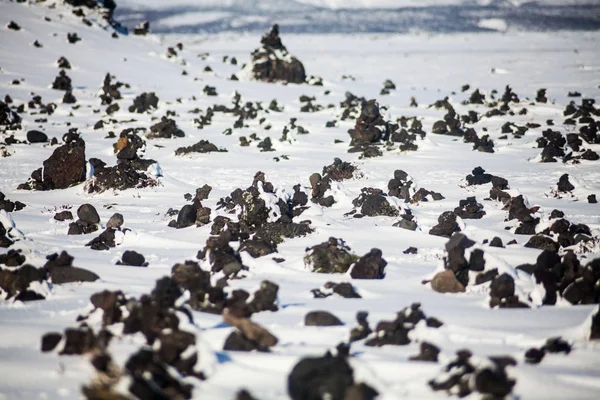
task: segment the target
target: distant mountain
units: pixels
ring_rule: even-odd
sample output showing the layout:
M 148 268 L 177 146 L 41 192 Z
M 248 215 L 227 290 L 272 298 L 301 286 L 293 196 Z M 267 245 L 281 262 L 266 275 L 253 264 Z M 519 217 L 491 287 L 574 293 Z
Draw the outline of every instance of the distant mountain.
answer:
M 484 32 L 496 30 L 545 31 L 570 30 L 600 30 L 600 3 L 596 0 L 374 0 L 119 0 L 115 17 L 129 27 L 146 20 L 151 22 L 151 30 L 156 33 L 209 33 L 233 31 L 264 31 L 274 23 L 278 23 L 283 31 L 299 33 L 410 32 L 418 31 L 437 33 L 460 32 Z

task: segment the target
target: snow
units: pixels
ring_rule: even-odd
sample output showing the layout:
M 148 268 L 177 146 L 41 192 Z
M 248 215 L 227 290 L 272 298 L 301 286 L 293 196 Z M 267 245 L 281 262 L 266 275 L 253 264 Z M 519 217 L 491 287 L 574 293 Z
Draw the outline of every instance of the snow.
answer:
M 460 348 L 470 348 L 476 356 L 511 355 L 519 362 L 508 374 L 517 379 L 514 399 L 597 399 L 600 388 L 600 344 L 589 340 L 590 317 L 598 305 L 570 306 L 566 301 L 554 307 L 539 306 L 545 292 L 531 277 L 513 272 L 516 265 L 534 262 L 540 251 L 523 247 L 526 240 L 506 230 L 506 212 L 498 202 L 484 201 L 490 186 L 466 186 L 465 177 L 476 166 L 509 180 L 512 194 L 522 193 L 531 205 L 538 205 L 543 225 L 553 209 L 560 209 L 571 222 L 588 224 L 596 236 L 600 233 L 599 205 L 586 203 L 587 194 L 600 195 L 600 169 L 597 161 L 572 164 L 535 162 L 540 152 L 535 142 L 551 118 L 561 132 L 569 132 L 562 113 L 570 91 L 579 91 L 587 98 L 600 99 L 600 31 L 525 32 L 510 30 L 502 19 L 479 19 L 485 31 L 447 34 L 415 33 L 292 34 L 281 28 L 282 41 L 290 53 L 303 62 L 308 74 L 323 77 L 324 86 L 267 84 L 249 80 L 233 81 L 227 79 L 250 61 L 250 52 L 260 46 L 260 34 L 238 32 L 226 25 L 216 33 L 110 37 L 111 28 L 87 27 L 64 5 L 0 3 L 0 93 L 26 105 L 34 93 L 59 106 L 52 116 L 23 114 L 23 129 L 11 133 L 24 142 L 28 129 L 39 129 L 59 140 L 70 127 L 78 127 L 86 143 L 86 158 L 98 157 L 113 166 L 117 161 L 107 132 L 118 134 L 126 127 L 149 127 L 171 109 L 185 138 L 148 140 L 144 157 L 159 161 L 150 172 L 161 182 L 157 187 L 88 195 L 83 185 L 46 192 L 16 190 L 55 148 L 44 144 L 18 144 L 8 147 L 14 155 L 0 159 L 0 188 L 9 200 L 25 202 L 27 208 L 10 214 L 0 210 L 0 222 L 8 227 L 31 265 L 42 266 L 48 254 L 65 250 L 75 257 L 74 265 L 91 270 L 102 278 L 97 282 L 36 287 L 48 296 L 46 300 L 25 303 L 0 300 L 0 398 L 81 398 L 80 387 L 90 381 L 94 371 L 87 357 L 40 353 L 40 337 L 45 333 L 75 326 L 77 316 L 90 311 L 89 296 L 101 290 L 120 290 L 137 297 L 152 290 L 156 279 L 170 274 L 173 264 L 194 259 L 210 235 L 210 226 L 169 229 L 167 210 L 185 205 L 184 195 L 207 183 L 214 188 L 203 205 L 212 209 L 211 219 L 220 214 L 215 203 L 236 188 L 247 188 L 258 170 L 283 194 L 299 183 L 310 196 L 309 176 L 338 157 L 357 165 L 362 176 L 332 185 L 331 192 L 338 202 L 329 209 L 312 204 L 296 221 L 311 219 L 314 234 L 284 241 L 274 256 L 286 259 L 281 265 L 269 257 L 242 257 L 249 270 L 246 278 L 229 282 L 233 289 L 255 290 L 265 278 L 278 284 L 280 311 L 256 313 L 253 317 L 281 340 L 270 354 L 222 351 L 224 340 L 231 331 L 219 316 L 194 312 L 195 325 L 185 327 L 198 335 L 199 367 L 209 378 L 194 387 L 194 398 L 233 398 L 238 390 L 246 387 L 259 399 L 285 399 L 288 373 L 302 356 L 322 354 L 349 336 L 357 311 L 367 310 L 371 325 L 418 301 L 426 314 L 446 323 L 438 331 L 420 326 L 409 334 L 414 342 L 407 346 L 372 348 L 357 344 L 352 347 L 355 378 L 376 387 L 383 399 L 447 398 L 446 394 L 432 392 L 427 385 Z M 447 240 L 427 234 L 441 212 L 454 209 L 466 196 L 476 196 L 488 214 L 481 220 L 463 220 L 465 233 L 485 251 L 486 261 L 515 276 L 521 294 L 531 294 L 532 309 L 489 309 L 487 287 L 471 287 L 463 294 L 439 294 L 421 282 L 443 268 L 443 247 Z M 418 116 L 427 134 L 416 152 L 385 152 L 383 157 L 359 160 L 357 153 L 347 153 L 351 121 L 341 121 L 337 128 L 324 128 L 340 111 L 338 107 L 314 113 L 299 113 L 299 96 L 316 96 L 318 105 L 339 104 L 347 91 L 386 104 L 391 118 Z M 487 108 L 460 104 L 470 94 L 459 89 L 467 83 L 487 94 L 511 85 L 529 114 L 489 118 L 474 125 L 479 133 L 485 127 L 496 145 L 496 154 L 472 151 L 471 146 L 451 137 L 431 134 L 431 125 L 445 114 L 427 105 L 448 96 L 459 113 Z M 421 229 L 411 232 L 391 226 L 398 218 L 345 216 L 362 187 L 386 188 L 396 169 L 406 170 L 419 187 L 442 193 L 446 200 L 410 205 Z M 384 280 L 352 280 L 349 275 L 311 274 L 304 265 L 305 250 L 332 237 L 343 238 L 358 256 L 378 247 L 388 263 Z M 98 235 L 67 236 L 68 223 L 53 220 L 54 213 L 68 206 L 73 213 L 84 203 L 94 204 L 104 226 L 114 212 L 123 213 L 128 232 L 118 238 L 120 245 L 108 251 L 94 251 L 84 245 Z M 285 112 L 265 115 L 272 128 L 267 131 L 254 120 L 228 137 L 222 132 L 233 125 L 233 117 L 216 114 L 212 124 L 199 131 L 189 111 L 197 107 L 204 111 L 215 103 L 230 105 L 232 92 L 239 91 L 244 101 L 280 102 Z M 304 0 L 293 7 L 359 8 L 464 4 L 487 5 L 491 1 L 322 1 Z M 524 364 L 523 353 L 553 336 L 561 336 L 575 345 L 570 355 L 548 354 L 539 366 Z M 107 72 L 132 86 L 122 89 L 121 110 L 107 118 L 97 93 Z M 62 55 L 69 60 L 78 109 L 61 103 L 63 93 L 49 88 L 59 70 L 54 62 Z M 314 299 L 309 291 L 328 282 L 352 282 L 363 299 Z M 168 11 L 199 5 L 194 1 L 126 0 L 118 5 L 144 15 L 145 6 Z M 144 342 L 139 337 L 117 336 L 109 348 L 120 366 Z M 340 327 L 304 327 L 304 314 L 319 309 L 330 311 L 346 324 Z M 439 365 L 407 361 L 418 352 L 418 340 L 430 340 L 442 349 Z M 138 94 L 154 91 L 160 99 L 158 109 L 150 114 L 132 114 L 126 110 Z M 540 122 L 543 127 L 532 129 L 521 139 L 498 140 L 506 119 L 517 123 Z M 172 28 L 183 28 L 198 21 L 209 22 L 222 14 L 199 15 L 193 10 L 161 21 Z M 229 152 L 175 156 L 175 148 L 194 144 L 204 138 Z M 149 263 L 147 269 L 114 265 L 126 249 L 141 252 Z M 311 133 L 284 143 L 277 139 L 292 116 Z M 240 148 L 239 137 L 254 134 L 272 139 L 275 152 L 260 152 L 255 143 Z M 565 172 L 577 188 L 572 198 L 554 198 L 551 191 Z M 506 243 L 515 237 L 519 244 L 502 249 L 480 244 L 496 235 Z M 237 7 L 243 0 L 203 1 L 206 7 Z M 547 88 L 550 103 L 530 105 L 538 88 Z M 379 95 L 384 79 L 391 79 L 398 87 L 387 96 Z M 166 48 L 180 42 L 185 46 L 176 58 L 166 58 Z M 67 32 L 77 32 L 84 40 L 72 45 L 66 41 Z M 217 98 L 201 94 L 205 85 L 217 87 Z M 285 7 L 284 2 L 251 2 L 262 7 Z M 23 27 L 17 32 L 5 28 L 12 19 Z M 237 57 L 238 65 L 221 62 L 224 55 Z M 402 253 L 410 245 L 419 249 L 415 256 Z M 104 129 L 92 129 L 99 118 L 107 122 Z M 593 248 L 586 260 L 600 256 L 600 248 Z M 260 190 L 268 205 L 277 199 Z M 408 107 L 413 95 L 420 107 Z M 31 45 L 37 38 L 44 46 L 38 49 Z M 233 22 L 253 17 L 241 14 Z M 352 75 L 356 80 L 343 80 L 341 75 Z M 33 121 L 47 116 L 48 124 Z M 206 61 L 197 55 L 208 52 Z M 202 72 L 209 65 L 214 73 Z M 18 86 L 10 82 L 24 78 Z

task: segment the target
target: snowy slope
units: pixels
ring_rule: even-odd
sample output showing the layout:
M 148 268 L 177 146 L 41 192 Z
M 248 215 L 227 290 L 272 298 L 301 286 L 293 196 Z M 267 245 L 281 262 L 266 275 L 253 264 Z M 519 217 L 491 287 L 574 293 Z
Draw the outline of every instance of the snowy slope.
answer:
M 254 292 L 265 279 L 279 284 L 278 312 L 263 311 L 251 317 L 280 339 L 270 353 L 223 351 L 223 343 L 234 328 L 222 322 L 222 316 L 193 311 L 200 366 L 208 380 L 187 378 L 197 399 L 231 399 L 245 387 L 258 399 L 287 399 L 287 375 L 302 357 L 320 355 L 348 338 L 357 311 L 368 311 L 371 327 L 418 301 L 426 314 L 445 322 L 439 330 L 420 325 L 408 334 L 412 342 L 405 346 L 368 347 L 363 342 L 353 343 L 350 361 L 357 381 L 368 383 L 380 393 L 379 399 L 448 399 L 446 392 L 433 392 L 428 385 L 461 348 L 469 348 L 475 356 L 509 355 L 518 362 L 506 370 L 517 381 L 510 399 L 597 399 L 600 392 L 600 343 L 589 340 L 590 320 L 598 305 L 571 305 L 561 298 L 556 306 L 534 306 L 530 309 L 489 309 L 489 285 L 469 286 L 463 294 L 439 294 L 422 282 L 443 269 L 444 245 L 448 239 L 428 234 L 442 212 L 455 209 L 461 200 L 474 195 L 487 213 L 483 219 L 463 220 L 463 231 L 484 250 L 490 264 L 511 271 L 522 263 L 535 263 L 540 250 L 523 247 L 529 237 L 514 234 L 515 224 L 499 202 L 488 201 L 490 185 L 467 186 L 465 178 L 476 166 L 509 180 L 512 195 L 522 194 L 546 224 L 553 209 L 562 210 L 570 222 L 587 224 L 596 238 L 600 233 L 600 207 L 587 201 L 588 194 L 600 195 L 600 161 L 540 163 L 537 141 L 550 118 L 561 133 L 571 133 L 562 111 L 572 99 L 568 92 L 580 92 L 585 98 L 600 99 L 600 32 L 588 31 L 426 34 L 292 35 L 293 19 L 282 20 L 281 37 L 290 52 L 304 63 L 308 74 L 323 77 L 324 87 L 231 80 L 259 44 L 260 34 L 242 34 L 231 31 L 262 28 L 283 14 L 245 15 L 235 10 L 239 2 L 145 1 L 157 14 L 150 14 L 139 1 L 118 2 L 132 21 L 160 14 L 159 30 L 182 32 L 202 19 L 227 20 L 211 25 L 218 34 L 111 37 L 112 30 L 97 14 L 88 13 L 95 25 L 88 27 L 63 4 L 0 2 L 0 94 L 26 106 L 21 129 L 0 135 L 0 141 L 12 134 L 21 142 L 5 147 L 10 156 L 0 158 L 0 189 L 8 199 L 25 203 L 26 207 L 9 215 L 25 237 L 10 248 L 22 250 L 29 264 L 43 266 L 47 255 L 65 250 L 74 257 L 74 264 L 99 274 L 100 281 L 44 286 L 47 299 L 29 302 L 0 299 L 0 398 L 81 399 L 81 387 L 96 376 L 89 357 L 40 352 L 40 339 L 44 333 L 78 326 L 77 317 L 91 311 L 90 296 L 102 290 L 119 290 L 136 298 L 151 291 L 157 279 L 171 274 L 172 265 L 195 258 L 210 236 L 211 226 L 170 229 L 168 210 L 190 204 L 183 196 L 208 183 L 213 189 L 203 205 L 212 209 L 211 219 L 226 213 L 216 203 L 235 189 L 249 187 L 258 170 L 277 188 L 291 194 L 296 183 L 311 196 L 310 176 L 338 157 L 357 166 L 360 174 L 334 187 L 337 202 L 331 209 L 312 203 L 296 221 L 311 220 L 316 232 L 280 243 L 277 253 L 254 259 L 243 252 L 246 277 L 229 281 L 230 288 Z M 89 194 L 82 184 L 65 189 L 41 192 L 16 189 L 52 154 L 56 146 L 25 143 L 28 130 L 36 129 L 60 140 L 70 127 L 77 127 L 86 143 L 86 158 L 100 158 L 111 166 L 117 162 L 109 132 L 119 133 L 126 128 L 148 128 L 169 111 L 185 134 L 182 138 L 148 140 L 145 157 L 159 161 L 163 174 L 157 187 Z M 347 153 L 353 120 L 338 121 L 334 128 L 325 128 L 326 121 L 337 120 L 348 91 L 387 106 L 386 119 L 417 116 L 427 134 L 415 152 L 385 151 L 382 157 L 359 159 L 359 153 Z M 476 87 L 489 96 L 495 88 L 501 94 L 508 84 L 521 99 L 514 109 L 528 108 L 527 114 L 489 117 L 471 125 L 479 134 L 488 133 L 495 144 L 495 154 L 479 152 L 459 138 L 431 133 L 433 124 L 446 113 L 429 105 L 447 96 L 461 115 L 472 109 L 485 114 L 486 106 L 461 104 Z M 410 173 L 418 186 L 443 193 L 445 200 L 410 204 L 420 228 L 413 232 L 392 226 L 399 218 L 383 216 L 352 218 L 353 202 L 363 187 L 386 188 L 398 168 Z M 348 274 L 330 275 L 309 272 L 303 261 L 307 249 L 332 237 L 343 238 L 358 256 L 379 247 L 387 264 L 383 280 L 355 280 Z M 67 235 L 68 223 L 54 220 L 55 212 L 68 209 L 74 213 L 85 202 L 97 208 L 103 229 L 114 212 L 122 213 L 128 229 L 121 244 L 103 252 L 85 246 L 102 231 L 80 236 Z M 276 98 L 284 112 L 260 112 L 267 121 L 247 120 L 246 126 L 224 135 L 237 118 L 217 112 L 211 124 L 200 129 L 194 120 L 215 104 L 230 105 L 235 90 L 246 100 L 267 105 Z M 548 354 L 538 366 L 524 363 L 525 351 L 559 335 L 574 346 L 570 354 Z M 117 334 L 108 347 L 119 368 L 145 342 L 142 335 Z M 121 88 L 120 110 L 109 116 L 98 95 L 107 72 L 130 86 Z M 62 55 L 68 59 L 76 105 L 62 104 L 63 92 L 50 88 L 59 71 L 56 62 Z M 311 292 L 329 281 L 352 283 L 362 299 L 315 298 Z M 340 318 L 344 325 L 331 327 L 303 326 L 306 313 L 325 309 Z M 175 149 L 193 144 L 204 138 L 229 152 L 175 156 Z M 137 115 L 126 110 L 142 92 L 155 92 L 159 99 L 157 110 Z M 424 340 L 441 348 L 439 363 L 408 361 Z M 126 249 L 141 252 L 149 263 L 147 268 L 115 265 Z M 540 123 L 523 136 L 500 139 L 504 123 Z M 239 146 L 241 136 L 271 137 L 274 152 L 261 152 L 254 139 L 248 147 Z M 27 105 L 35 93 L 58 107 L 51 116 Z M 292 117 L 311 133 L 304 135 L 293 133 L 286 142 L 278 140 Z M 567 172 L 576 188 L 568 195 L 556 198 L 556 182 Z M 518 274 L 519 289 L 538 295 L 542 290 L 532 277 Z M 300 112 L 302 95 L 312 96 L 325 109 L 312 113 Z M 498 249 L 483 243 L 496 236 L 517 244 Z M 600 256 L 598 246 L 578 256 L 583 264 Z M 533 101 L 539 88 L 547 88 L 548 104 Z M 379 94 L 386 78 L 397 87 L 386 96 Z M 184 44 L 175 57 L 167 58 L 167 47 Z M 323 27 L 328 16 L 308 10 Z M 87 321 L 96 331 L 101 326 L 98 314 Z M 76 31 L 82 40 L 72 45 L 66 37 Z M 208 96 L 202 91 L 208 85 L 216 88 L 218 96 Z M 22 26 L 18 32 L 7 28 L 11 20 Z M 214 14 L 204 14 L 203 6 L 214 7 Z M 599 143 L 584 146 L 600 153 Z M 417 254 L 404 254 L 408 247 L 418 248 Z M 99 119 L 105 121 L 104 128 L 93 129 Z M 368 2 L 380 8 L 392 2 Z M 339 1 L 321 3 L 335 9 Z M 409 107 L 413 96 L 419 107 Z

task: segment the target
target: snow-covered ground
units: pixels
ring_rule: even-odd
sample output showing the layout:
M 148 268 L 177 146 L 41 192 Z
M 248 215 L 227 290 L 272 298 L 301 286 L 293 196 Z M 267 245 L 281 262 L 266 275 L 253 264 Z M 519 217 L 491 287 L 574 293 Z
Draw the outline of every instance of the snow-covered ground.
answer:
M 77 317 L 91 310 L 90 295 L 103 290 L 120 290 L 134 298 L 150 292 L 158 278 L 170 275 L 173 264 L 195 259 L 211 234 L 211 225 L 178 229 L 169 227 L 168 209 L 190 204 L 183 196 L 208 183 L 213 189 L 202 205 L 212 209 L 211 219 L 226 214 L 216 203 L 237 188 L 248 188 L 258 170 L 281 192 L 292 193 L 296 183 L 311 197 L 310 177 L 338 157 L 357 166 L 356 178 L 333 184 L 335 203 L 330 209 L 313 203 L 295 221 L 310 220 L 314 233 L 278 244 L 277 253 L 257 258 L 240 253 L 248 269 L 243 279 L 230 280 L 227 292 L 240 287 L 253 293 L 264 279 L 279 284 L 278 311 L 256 313 L 251 318 L 279 337 L 270 353 L 223 351 L 223 343 L 233 329 L 217 315 L 193 311 L 200 367 L 208 378 L 204 381 L 188 378 L 197 399 L 234 399 L 237 391 L 246 387 L 257 399 L 287 399 L 287 375 L 302 357 L 320 355 L 348 338 L 357 311 L 368 311 L 371 327 L 418 301 L 426 314 L 444 322 L 437 330 L 421 324 L 409 333 L 411 344 L 403 346 L 368 347 L 362 342 L 352 344 L 350 361 L 356 381 L 368 383 L 380 393 L 379 399 L 447 398 L 448 393 L 432 391 L 428 384 L 461 349 L 468 348 L 478 357 L 507 354 L 518 362 L 506 370 L 517 382 L 510 396 L 515 399 L 597 399 L 600 395 L 600 342 L 589 340 L 591 320 L 599 305 L 572 305 L 560 298 L 556 306 L 539 306 L 540 283 L 522 273 L 516 274 L 518 289 L 532 296 L 531 309 L 489 308 L 489 284 L 468 287 L 463 294 L 439 294 L 424 282 L 443 269 L 444 245 L 449 239 L 428 234 L 442 212 L 455 209 L 461 200 L 474 195 L 486 212 L 485 218 L 462 220 L 462 231 L 485 252 L 487 262 L 512 271 L 520 264 L 534 263 L 541 250 L 524 247 L 530 236 L 514 234 L 515 220 L 509 222 L 500 202 L 488 200 L 490 185 L 468 186 L 465 178 L 477 166 L 508 180 L 511 196 L 523 195 L 546 225 L 554 208 L 562 211 L 570 222 L 587 224 L 596 238 L 600 233 L 600 206 L 587 202 L 590 194 L 600 197 L 600 161 L 540 163 L 537 140 L 548 127 L 563 133 L 578 132 L 563 122 L 565 105 L 582 100 L 567 94 L 579 91 L 584 98 L 600 99 L 600 35 L 597 16 L 581 31 L 526 32 L 509 29 L 512 23 L 494 17 L 495 11 L 481 11 L 479 27 L 487 32 L 435 34 L 425 31 L 408 34 L 293 34 L 294 19 L 281 2 L 272 1 L 284 11 L 240 15 L 234 2 L 206 1 L 194 11 L 190 1 L 118 1 L 129 22 L 154 15 L 146 9 L 161 10 L 161 19 L 150 23 L 168 35 L 111 35 L 112 31 L 94 11 L 87 16 L 94 24 L 89 28 L 61 2 L 0 2 L 0 96 L 10 95 L 15 105 L 26 104 L 21 129 L 0 134 L 0 142 L 10 134 L 25 143 L 27 131 L 36 129 L 60 140 L 70 127 L 77 127 L 86 144 L 86 159 L 98 158 L 113 166 L 117 162 L 109 132 L 119 133 L 126 128 L 148 128 L 169 111 L 185 137 L 147 140 L 145 158 L 157 160 L 163 172 L 156 187 L 89 194 L 81 184 L 66 189 L 46 191 L 17 190 L 57 147 L 46 144 L 15 144 L 5 147 L 10 156 L 0 158 L 0 190 L 11 200 L 24 202 L 25 209 L 8 214 L 24 237 L 10 248 L 22 249 L 28 263 L 42 267 L 47 255 L 65 250 L 74 257 L 74 265 L 98 273 L 100 281 L 44 286 L 47 299 L 27 302 L 0 300 L 0 398 L 28 399 L 81 398 L 81 386 L 90 382 L 95 373 L 88 356 L 40 352 L 40 338 L 47 332 L 78 326 Z M 417 116 L 427 136 L 417 139 L 418 151 L 385 150 L 382 157 L 359 159 L 359 153 L 347 153 L 354 119 L 339 121 L 347 91 L 386 106 L 385 120 Z M 279 21 L 282 39 L 288 50 L 303 63 L 308 75 L 323 77 L 323 86 L 287 85 L 228 79 L 250 60 L 250 52 L 259 46 L 260 34 L 235 32 Z M 400 218 L 383 216 L 352 218 L 353 201 L 365 186 L 386 190 L 397 169 L 405 170 L 418 186 L 441 193 L 446 199 L 409 205 L 419 225 L 415 232 L 392 226 Z M 446 96 L 459 114 L 488 112 L 485 105 L 462 104 L 476 88 L 489 97 L 495 88 L 498 99 L 508 84 L 520 98 L 512 110 L 528 109 L 526 114 L 491 116 L 469 126 L 493 139 L 495 153 L 478 152 L 458 137 L 432 134 L 432 127 L 447 111 L 429 106 Z M 303 261 L 307 249 L 332 237 L 343 238 L 358 256 L 378 247 L 387 263 L 384 280 L 356 280 L 347 275 L 312 274 Z M 68 223 L 54 220 L 55 213 L 67 208 L 74 213 L 85 202 L 97 208 L 103 229 L 114 212 L 122 213 L 128 231 L 119 245 L 103 252 L 85 246 L 102 231 L 80 236 L 67 235 Z M 262 113 L 228 135 L 237 117 L 216 112 L 211 124 L 200 130 L 195 120 L 214 104 L 231 105 L 234 92 L 240 93 L 243 102 L 262 102 L 264 109 L 275 98 L 284 111 Z M 574 346 L 570 354 L 549 354 L 537 365 L 524 363 L 524 351 L 558 335 Z M 130 86 L 121 88 L 120 110 L 109 116 L 98 95 L 107 72 Z M 76 105 L 62 104 L 63 92 L 51 89 L 60 56 L 68 58 Z M 144 343 L 143 335 L 117 335 L 108 348 L 119 367 Z M 362 298 L 349 300 L 336 295 L 320 300 L 310 292 L 328 282 L 351 282 Z M 326 310 L 336 315 L 345 325 L 330 327 L 304 326 L 304 316 L 312 310 Z M 159 99 L 157 110 L 137 115 L 126 110 L 142 92 L 155 92 Z M 175 149 L 196 143 L 203 138 L 228 152 L 175 156 Z M 340 8 L 341 2 L 295 1 L 300 16 L 313 15 L 324 28 L 326 19 L 312 5 Z M 408 361 L 424 340 L 441 348 L 439 363 Z M 148 268 L 115 265 L 127 249 L 144 254 Z M 58 106 L 52 115 L 41 114 L 27 105 L 35 94 Z M 414 1 L 352 1 L 351 6 L 413 6 Z M 521 137 L 501 132 L 506 121 L 520 126 L 537 122 Z M 285 141 L 278 140 L 292 117 L 310 134 L 291 133 Z M 556 183 L 565 172 L 576 189 L 557 197 Z M 325 108 L 313 113 L 300 112 L 302 94 Z M 600 256 L 598 244 L 578 256 L 583 264 Z M 518 244 L 496 248 L 483 243 L 496 236 Z M 263 153 L 256 145 L 269 136 L 275 151 Z M 533 101 L 539 88 L 547 89 L 548 103 Z M 396 83 L 388 95 L 379 94 L 386 78 Z M 493 1 L 446 1 L 484 7 Z M 240 147 L 240 137 L 258 136 L 248 147 Z M 72 45 L 66 37 L 75 31 L 82 40 Z M 217 97 L 203 94 L 205 86 L 216 87 Z M 600 153 L 600 144 L 584 144 L 585 148 Z M 334 31 L 347 31 L 346 19 L 338 24 Z M 12 20 L 22 27 L 18 32 L 7 27 Z M 185 35 L 190 25 L 193 31 L 220 32 Z M 178 55 L 167 58 L 167 47 L 173 47 Z M 96 330 L 101 321 L 92 318 L 88 323 Z M 404 254 L 408 247 L 418 248 L 417 254 Z M 330 120 L 338 120 L 336 127 L 324 128 Z M 93 129 L 98 120 L 104 120 L 104 128 Z M 409 106 L 413 96 L 419 107 Z M 285 14 L 289 19 L 272 21 Z

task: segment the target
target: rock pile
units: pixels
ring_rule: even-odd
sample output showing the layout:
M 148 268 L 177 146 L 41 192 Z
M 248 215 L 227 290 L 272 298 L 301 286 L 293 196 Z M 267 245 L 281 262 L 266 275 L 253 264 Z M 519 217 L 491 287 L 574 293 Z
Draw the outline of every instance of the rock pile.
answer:
M 312 188 L 311 195 L 312 201 L 324 207 L 329 207 L 336 203 L 333 195 L 325 196 L 327 191 L 331 189 L 331 185 L 333 181 L 340 181 L 353 178 L 357 172 L 357 168 L 353 165 L 338 158 L 335 158 L 332 164 L 323 167 L 322 175 L 317 173 L 312 174 L 309 179 Z
M 50 291 L 50 284 L 62 284 L 76 282 L 92 282 L 98 280 L 99 276 L 88 270 L 73 266 L 73 257 L 64 251 L 60 255 L 56 253 L 47 256 L 47 262 L 43 267 L 39 268 L 29 264 L 25 264 L 25 257 L 16 252 L 9 253 L 6 258 L 1 260 L 13 265 L 9 268 L 0 268 L 0 289 L 5 295 L 6 300 L 11 299 L 15 301 L 24 301 L 43 300 Z M 0 235 L 1 231 L 2 225 L 0 225 Z
M 290 55 L 279 37 L 279 27 L 275 23 L 269 33 L 264 35 L 261 40 L 262 46 L 252 52 L 252 60 L 237 76 L 249 74 L 253 79 L 268 82 L 305 83 L 306 75 L 303 64 L 294 57 Z
M 368 314 L 365 312 L 358 312 L 356 318 L 359 325 L 351 330 L 350 337 L 351 342 L 367 339 L 364 344 L 371 347 L 381 347 L 387 345 L 396 345 L 403 346 L 411 343 L 408 333 L 416 327 L 420 323 L 429 328 L 437 329 L 444 324 L 435 317 L 427 317 L 421 308 L 420 303 L 413 303 L 412 305 L 396 313 L 396 318 L 392 321 L 380 321 L 373 332 L 367 321 Z
M 230 213 L 238 212 L 237 216 L 239 225 L 237 231 L 247 234 L 254 234 L 254 239 L 258 239 L 273 242 L 277 244 L 282 242 L 286 238 L 292 238 L 309 234 L 313 231 L 308 222 L 293 223 L 293 218 L 301 214 L 308 200 L 306 194 L 302 195 L 299 189 L 295 191 L 293 196 L 276 190 L 271 182 L 266 181 L 264 173 L 256 172 L 252 186 L 244 190 L 237 188 L 228 196 L 219 200 L 217 204 L 217 209 L 222 209 Z
M 6 198 L 5 194 L 0 191 L 0 210 L 5 210 L 3 211 L 10 212 L 19 211 L 26 207 L 26 205 L 20 201 L 16 201 L 14 202 Z
M 469 350 L 458 350 L 456 359 L 445 366 L 440 376 L 430 381 L 429 385 L 433 391 L 446 391 L 449 395 L 455 394 L 460 398 L 468 396 L 472 393 L 477 393 L 488 398 L 500 399 L 505 398 L 511 393 L 516 381 L 508 376 L 506 368 L 517 364 L 513 358 L 508 356 L 500 357 L 489 357 L 489 359 L 479 359 L 473 356 Z
M 78 134 L 76 129 L 72 129 L 63 136 L 64 144 L 55 149 L 53 153 L 48 159 L 43 162 L 43 167 L 33 171 L 28 182 L 19 185 L 18 189 L 27 190 L 44 190 L 65 189 L 69 187 L 80 183 L 84 181 L 86 177 L 85 141 Z
M 311 269 L 312 272 L 323 273 L 346 273 L 352 264 L 358 261 L 359 257 L 351 252 L 351 250 L 342 239 L 331 237 L 327 241 L 306 249 L 306 254 L 304 257 L 304 262 L 307 268 Z

